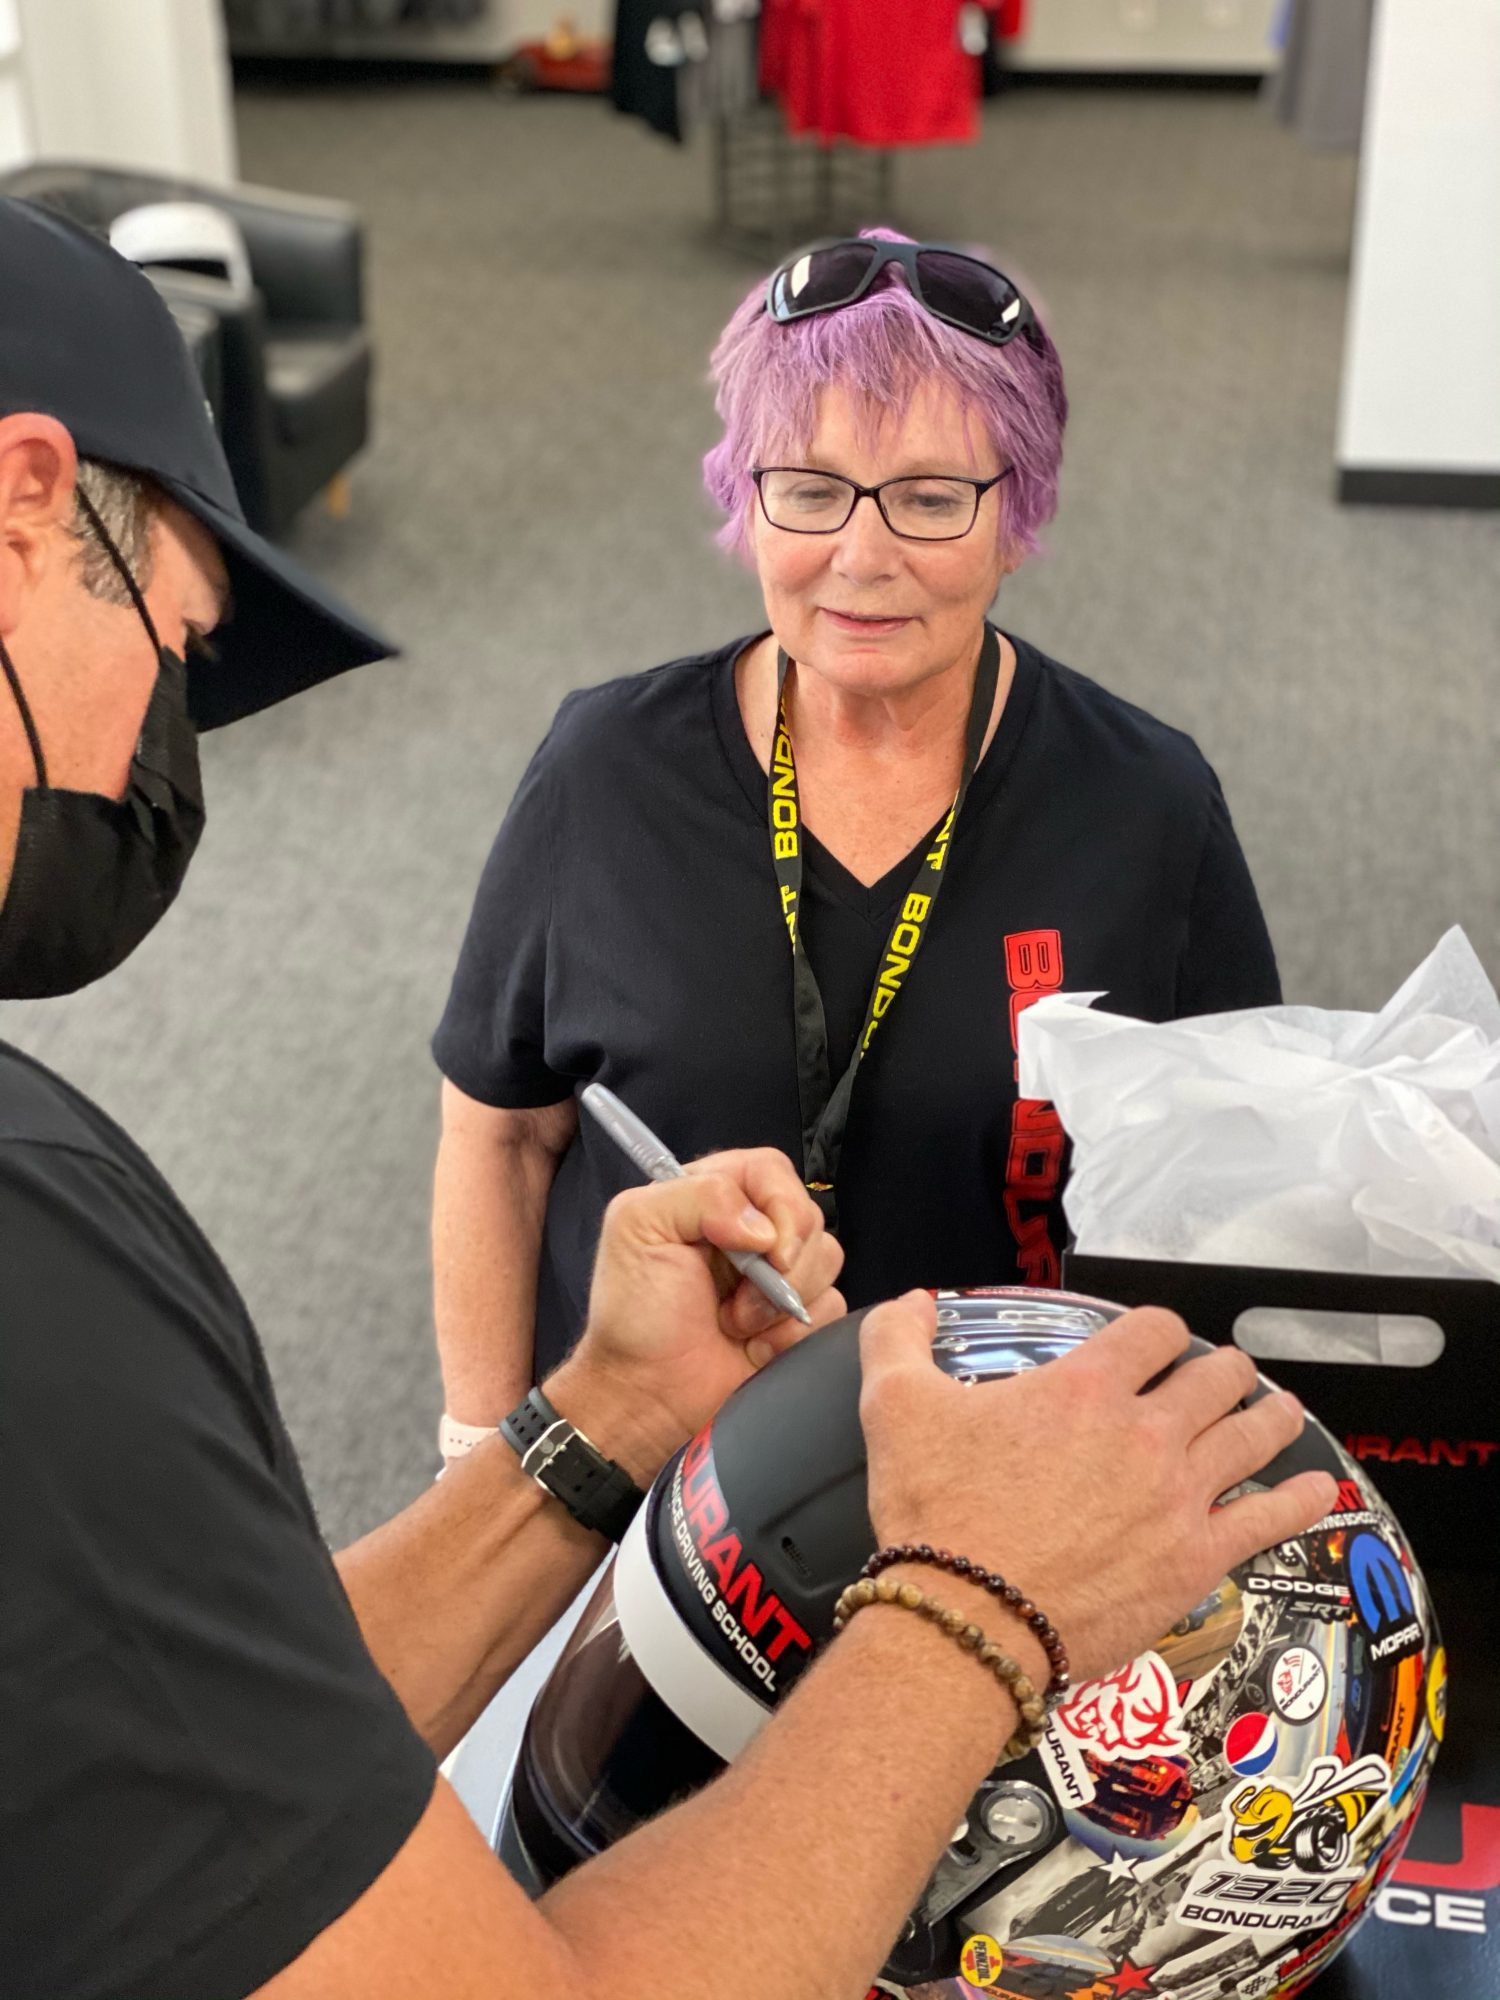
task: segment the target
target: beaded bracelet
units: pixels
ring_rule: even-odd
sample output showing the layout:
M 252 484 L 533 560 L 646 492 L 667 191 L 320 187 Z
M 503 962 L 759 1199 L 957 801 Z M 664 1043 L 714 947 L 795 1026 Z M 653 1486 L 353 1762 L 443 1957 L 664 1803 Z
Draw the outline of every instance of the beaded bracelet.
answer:
M 1040 1640 L 1049 1660 L 1050 1676 L 1044 1697 L 1050 1709 L 1061 1701 L 1071 1685 L 1067 1652 L 1060 1636 L 1047 1617 L 1017 1587 L 1006 1582 L 1000 1574 L 961 1556 L 923 1544 L 919 1545 L 888 1545 L 869 1559 L 860 1574 L 869 1580 L 898 1563 L 923 1563 L 943 1568 L 984 1588 L 1018 1616 Z
M 862 1578 L 846 1588 L 835 1605 L 833 1625 L 837 1634 L 859 1610 L 875 1602 L 888 1603 L 912 1611 L 932 1622 L 978 1660 L 1006 1688 L 1017 1706 L 1021 1725 L 1005 1744 L 998 1763 L 1012 1762 L 1034 1750 L 1047 1731 L 1047 1712 L 1044 1702 L 1024 1669 L 986 1637 L 981 1628 L 969 1621 L 965 1613 L 944 1606 L 913 1585 L 882 1577 L 877 1579 Z

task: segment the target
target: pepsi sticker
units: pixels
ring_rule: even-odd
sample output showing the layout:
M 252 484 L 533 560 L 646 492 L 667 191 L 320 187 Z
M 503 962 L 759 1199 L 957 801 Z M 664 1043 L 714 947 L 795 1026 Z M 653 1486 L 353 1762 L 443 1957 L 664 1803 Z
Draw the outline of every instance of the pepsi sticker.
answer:
M 1328 1685 L 1326 1670 L 1320 1657 L 1309 1647 L 1299 1645 L 1286 1648 L 1275 1661 L 1269 1677 L 1269 1691 L 1273 1707 L 1281 1718 L 1291 1723 L 1305 1723 L 1322 1711 L 1326 1701 Z
M 1257 1776 L 1269 1769 L 1275 1758 L 1279 1744 L 1278 1731 L 1270 1716 L 1258 1712 L 1238 1717 L 1227 1732 L 1224 1742 L 1224 1754 L 1230 1769 L 1240 1776 Z

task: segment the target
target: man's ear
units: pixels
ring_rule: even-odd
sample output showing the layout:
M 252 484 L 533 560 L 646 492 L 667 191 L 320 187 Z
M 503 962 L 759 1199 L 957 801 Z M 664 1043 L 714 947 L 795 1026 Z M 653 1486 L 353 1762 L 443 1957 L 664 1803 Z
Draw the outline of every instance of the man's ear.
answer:
M 58 547 L 56 530 L 72 519 L 79 462 L 73 437 L 57 419 L 38 413 L 21 413 L 0 418 L 0 633 L 10 632 L 19 620 L 26 595 L 40 579 Z

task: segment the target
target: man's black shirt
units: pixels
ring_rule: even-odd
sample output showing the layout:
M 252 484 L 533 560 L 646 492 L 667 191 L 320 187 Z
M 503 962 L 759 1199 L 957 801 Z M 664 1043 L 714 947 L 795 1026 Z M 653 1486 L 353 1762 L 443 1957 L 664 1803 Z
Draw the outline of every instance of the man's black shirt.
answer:
M 0 1992 L 17 2000 L 233 2000 L 260 1987 L 351 1905 L 394 1856 L 421 1817 L 434 1783 L 434 1762 L 369 1656 L 316 1523 L 248 1315 L 212 1249 L 143 1154 L 94 1106 L 45 1069 L 0 1043 Z
M 1104 990 L 1111 1010 L 1156 1020 L 1278 1002 L 1280 985 L 1264 920 L 1216 778 L 1191 740 L 1016 639 L 1017 669 L 1000 721 L 970 786 L 928 936 L 855 1082 L 837 1189 L 845 1294 L 854 1306 L 915 1286 L 1056 1282 L 1064 1140 L 1049 1108 L 1016 1101 L 1015 1014 L 1046 990 Z M 733 681 L 744 641 L 568 696 L 523 779 L 484 870 L 434 1052 L 442 1071 L 471 1098 L 517 1110 L 559 1102 L 592 1079 L 612 1087 L 683 1158 L 726 1146 L 772 1145 L 801 1161 L 790 952 L 769 850 L 766 779 L 744 732 Z M 842 1074 L 860 1030 L 882 952 L 913 874 L 916 852 L 867 888 L 806 830 L 801 935 L 824 997 L 832 1075 Z M 560 1164 L 547 1212 L 538 1288 L 536 1372 L 543 1375 L 578 1337 L 603 1205 L 635 1174 L 587 1118 Z

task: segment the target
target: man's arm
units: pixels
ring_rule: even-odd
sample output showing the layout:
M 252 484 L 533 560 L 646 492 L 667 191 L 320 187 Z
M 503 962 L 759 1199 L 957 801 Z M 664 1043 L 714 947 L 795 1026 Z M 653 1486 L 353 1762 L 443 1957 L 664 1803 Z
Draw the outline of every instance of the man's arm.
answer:
M 432 1228 L 435 1321 L 447 1412 L 462 1424 L 496 1424 L 526 1395 L 532 1381 L 537 1272 L 547 1199 L 559 1162 L 577 1128 L 575 1100 L 526 1110 L 498 1109 L 479 1103 L 445 1079 L 442 1089 L 442 1132 L 435 1171 Z
M 860 1616 L 751 1749 L 715 1786 L 575 1873 L 533 1906 L 499 1864 L 445 1781 L 400 1855 L 369 1892 L 260 1994 L 263 2000 L 527 2000 L 606 1991 L 619 2000 L 860 2000 L 977 1784 L 1014 1722 L 1009 1700 L 969 1657 L 917 1617 Z
M 664 1462 L 772 1352 L 804 1331 L 781 1317 L 715 1251 L 753 1249 L 769 1255 L 803 1297 L 815 1327 L 840 1316 L 845 1304 L 832 1284 L 843 1258 L 789 1164 L 776 1153 L 717 1155 L 666 1188 L 636 1190 L 615 1199 L 606 1215 L 589 1325 L 579 1347 L 547 1381 L 553 1406 L 646 1489 Z M 485 1440 L 412 1505 L 335 1558 L 369 1650 L 431 1748 L 441 1757 L 457 1743 L 503 1681 L 552 1624 L 608 1550 L 604 1538 L 581 1528 L 522 1471 L 514 1451 L 497 1437 Z
M 931 1623 L 878 1604 L 857 1615 L 740 1760 L 710 1788 L 574 1872 L 533 1907 L 499 1867 L 444 1785 L 406 1846 L 368 1894 L 263 1991 L 263 2000 L 396 2000 L 418 1992 L 451 2000 L 513 2000 L 606 1987 L 622 2000 L 860 2000 L 978 1783 L 1017 1721 L 1010 1695 Z M 1282 1451 L 1301 1428 L 1301 1410 L 1281 1395 L 1237 1408 L 1257 1382 L 1252 1362 L 1232 1348 L 1190 1361 L 1159 1381 L 1187 1344 L 1181 1321 L 1154 1311 L 1131 1314 L 1064 1360 L 1012 1381 L 965 1387 L 932 1363 L 933 1301 L 921 1295 L 879 1309 L 864 1321 L 862 1416 L 870 1449 L 872 1518 L 881 1541 L 931 1541 L 995 1559 L 1043 1604 L 1069 1642 L 1079 1679 L 1098 1674 L 1140 1651 L 1238 1561 L 1307 1527 L 1332 1502 L 1332 1479 L 1313 1473 L 1219 1507 L 1217 1500 Z M 974 1616 L 1041 1682 L 1047 1664 L 1033 1636 L 972 1585 L 915 1571 L 913 1579 Z

